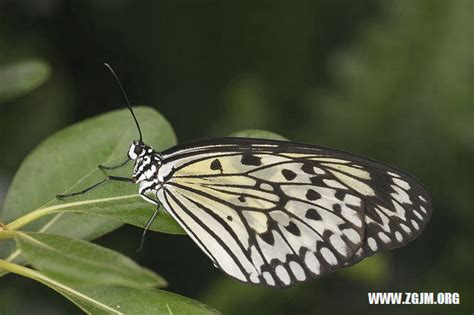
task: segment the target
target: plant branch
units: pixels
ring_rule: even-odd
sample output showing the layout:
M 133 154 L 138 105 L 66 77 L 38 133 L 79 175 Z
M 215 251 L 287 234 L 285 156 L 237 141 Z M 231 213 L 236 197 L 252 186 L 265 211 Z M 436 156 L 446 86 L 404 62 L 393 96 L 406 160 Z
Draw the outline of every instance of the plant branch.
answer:
M 0 228 L 0 240 L 12 238 L 16 235 L 17 232 L 13 230 L 9 230 L 4 228 Z

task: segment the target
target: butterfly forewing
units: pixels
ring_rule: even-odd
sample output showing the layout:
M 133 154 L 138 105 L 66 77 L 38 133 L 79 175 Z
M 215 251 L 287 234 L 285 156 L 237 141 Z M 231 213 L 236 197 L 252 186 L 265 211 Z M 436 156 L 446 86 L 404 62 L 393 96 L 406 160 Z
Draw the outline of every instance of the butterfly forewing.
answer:
M 282 287 L 315 278 L 334 270 L 355 263 L 368 256 L 403 245 L 417 237 L 424 228 L 431 215 L 431 203 L 429 193 L 415 178 L 392 167 L 355 155 L 331 149 L 280 141 L 236 138 L 221 138 L 181 145 L 163 152 L 163 163 L 160 173 L 166 182 L 157 197 L 219 269 L 242 281 Z

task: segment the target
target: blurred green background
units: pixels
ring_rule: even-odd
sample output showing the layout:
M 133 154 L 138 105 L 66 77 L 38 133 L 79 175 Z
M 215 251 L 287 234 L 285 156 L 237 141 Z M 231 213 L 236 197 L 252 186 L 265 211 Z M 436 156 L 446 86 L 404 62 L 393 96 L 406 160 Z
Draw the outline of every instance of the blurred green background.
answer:
M 16 170 L 24 157 L 44 138 L 69 124 L 119 107 L 124 103 L 115 82 L 102 64 L 107 60 L 117 71 L 133 103 L 151 106 L 163 113 L 174 127 L 180 142 L 207 136 L 222 136 L 247 128 L 268 129 L 293 140 L 343 149 L 395 165 L 421 179 L 433 193 L 434 217 L 422 236 L 406 247 L 369 259 L 354 267 L 290 289 L 278 290 L 244 285 L 227 278 L 214 267 L 189 238 L 149 232 L 143 251 L 135 252 L 142 232 L 137 228 L 126 226 L 96 241 L 121 252 L 162 275 L 170 282 L 169 290 L 201 301 L 228 314 L 379 314 L 472 313 L 474 296 L 473 206 L 474 145 L 474 0 L 383 1 L 244 1 L 234 2 L 203 0 L 148 1 L 115 0 L 69 1 L 2 0 L 0 6 L 0 204 Z M 0 314 L 80 314 L 79 310 L 53 291 L 29 280 L 9 275 L 0 279 Z M 462 304 L 453 306 L 370 306 L 367 301 L 367 291 L 460 292 Z

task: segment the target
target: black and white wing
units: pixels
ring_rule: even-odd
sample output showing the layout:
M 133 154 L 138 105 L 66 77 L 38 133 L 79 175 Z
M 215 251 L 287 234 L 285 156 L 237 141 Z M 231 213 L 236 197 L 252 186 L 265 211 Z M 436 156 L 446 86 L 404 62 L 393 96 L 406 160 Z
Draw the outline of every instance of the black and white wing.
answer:
M 216 266 L 231 276 L 245 282 L 281 287 L 293 285 L 355 263 L 371 255 L 405 245 L 422 233 L 432 214 L 430 195 L 421 183 L 411 176 L 397 169 L 363 157 L 331 149 L 289 142 L 240 138 L 219 138 L 199 141 L 177 146 L 162 153 L 164 158 L 160 173 L 166 182 L 157 195 L 165 207 L 190 236 L 210 258 Z

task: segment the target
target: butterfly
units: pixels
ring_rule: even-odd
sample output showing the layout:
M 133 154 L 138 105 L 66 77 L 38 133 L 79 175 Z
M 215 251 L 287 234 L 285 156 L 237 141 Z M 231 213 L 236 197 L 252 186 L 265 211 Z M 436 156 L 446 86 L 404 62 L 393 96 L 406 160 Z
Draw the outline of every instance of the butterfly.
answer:
M 376 161 L 343 151 L 293 142 L 245 138 L 211 138 L 177 145 L 160 153 L 143 142 L 140 127 L 122 87 L 117 78 L 141 137 L 131 144 L 125 162 L 105 169 L 112 169 L 123 166 L 128 161 L 134 161 L 133 177 L 129 178 L 109 176 L 101 182 L 80 192 L 58 196 L 62 198 L 83 193 L 110 179 L 127 181 L 138 185 L 139 194 L 147 201 L 156 205 L 157 209 L 145 228 L 144 232 L 156 217 L 160 203 L 216 266 L 230 276 L 243 282 L 276 287 L 285 287 L 319 277 L 343 267 L 350 266 L 369 256 L 405 245 L 421 234 L 430 219 L 432 211 L 430 194 L 420 182 L 403 171 Z

